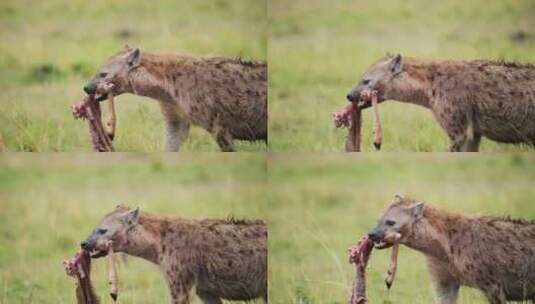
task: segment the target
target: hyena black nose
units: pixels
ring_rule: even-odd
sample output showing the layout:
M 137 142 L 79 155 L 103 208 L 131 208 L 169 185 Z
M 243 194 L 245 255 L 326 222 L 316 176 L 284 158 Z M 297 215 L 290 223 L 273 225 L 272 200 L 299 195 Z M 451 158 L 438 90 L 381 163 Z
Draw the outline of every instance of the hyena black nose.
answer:
M 357 100 L 356 96 L 354 94 L 350 93 L 346 95 L 347 100 L 351 102 L 356 102 Z
M 82 249 L 87 250 L 88 250 L 89 245 L 87 241 L 83 241 L 80 245 Z
M 87 85 L 83 87 L 83 90 L 89 95 L 93 94 L 95 90 L 94 89 L 92 86 Z
M 368 238 L 375 242 L 380 242 L 383 237 L 383 233 L 375 230 L 368 233 Z

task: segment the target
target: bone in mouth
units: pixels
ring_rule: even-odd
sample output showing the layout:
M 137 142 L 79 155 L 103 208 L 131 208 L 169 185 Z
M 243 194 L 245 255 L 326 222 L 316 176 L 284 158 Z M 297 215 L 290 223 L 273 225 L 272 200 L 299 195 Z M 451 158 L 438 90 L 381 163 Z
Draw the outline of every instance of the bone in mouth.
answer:
M 374 112 L 374 130 L 373 128 L 374 139 L 373 143 L 376 150 L 380 150 L 382 142 L 382 130 L 378 108 L 377 91 L 368 90 L 361 93 L 361 100 L 357 103 L 350 103 L 340 110 L 336 111 L 333 115 L 334 119 L 335 128 L 348 128 L 348 134 L 346 139 L 345 152 L 360 152 L 361 133 L 362 117 L 361 112 L 366 102 L 371 102 Z
M 399 246 L 397 243 L 393 245 L 391 255 L 390 261 L 390 265 L 385 278 L 385 283 L 387 287 L 387 289 L 390 289 L 393 283 L 397 269 L 397 265 L 398 247 Z
M 374 242 L 366 236 L 363 236 L 356 245 L 349 249 L 349 262 L 355 264 L 356 268 L 356 276 L 348 304 L 363 304 L 367 302 L 366 295 L 366 268 L 371 252 L 374 247 Z M 388 289 L 390 289 L 394 280 L 397 268 L 398 245 L 397 241 L 400 237 L 396 234 L 396 242 L 393 244 L 392 249 L 389 268 L 385 279 L 385 283 Z
M 350 248 L 349 261 L 350 263 L 354 263 L 356 267 L 356 278 L 352 290 L 351 296 L 348 303 L 351 304 L 362 304 L 367 302 L 366 295 L 366 269 L 369 258 L 374 245 L 373 241 L 371 241 L 366 235 L 358 242 L 356 246 Z
M 357 106 L 352 103 L 350 103 L 340 110 L 333 113 L 334 121 L 336 128 L 348 128 L 348 134 L 346 138 L 346 142 L 345 149 L 346 152 L 360 152 L 361 132 L 361 109 Z
M 118 296 L 118 279 L 116 271 L 116 265 L 115 258 L 114 256 L 112 247 L 110 245 L 107 257 L 108 278 L 108 282 L 110 289 L 110 295 L 114 301 L 116 301 Z
M 72 106 L 72 112 L 75 119 L 87 119 L 88 123 L 91 143 L 94 151 L 101 152 L 110 152 L 114 151 L 112 143 L 115 133 L 116 117 L 114 105 L 112 89 L 113 89 L 113 84 L 103 86 L 97 89 L 98 93 L 86 96 L 82 101 L 77 103 Z M 108 129 L 105 129 L 102 123 L 102 115 L 99 101 L 95 101 L 95 96 L 99 94 L 106 94 L 108 97 L 110 109 L 110 117 L 108 123 L 107 122 Z
M 76 294 L 77 304 L 100 304 L 99 300 L 95 292 L 92 284 L 90 275 L 91 269 L 91 260 L 90 253 L 85 250 L 80 250 L 71 258 L 64 261 L 63 264 L 67 275 L 76 278 Z
M 382 130 L 378 108 L 377 91 L 370 91 L 365 93 L 370 94 L 371 94 L 371 100 L 374 113 L 374 126 L 373 130 L 374 138 L 373 143 L 376 150 L 380 150 L 382 142 Z

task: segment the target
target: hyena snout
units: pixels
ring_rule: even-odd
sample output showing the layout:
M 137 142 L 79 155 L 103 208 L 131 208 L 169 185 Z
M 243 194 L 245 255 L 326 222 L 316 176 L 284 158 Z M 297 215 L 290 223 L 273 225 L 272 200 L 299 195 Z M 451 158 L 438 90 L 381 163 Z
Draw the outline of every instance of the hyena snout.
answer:
M 360 97 L 360 93 L 353 90 L 354 91 L 349 92 L 346 96 L 347 100 L 351 102 L 355 102 L 359 101 Z
M 88 95 L 92 95 L 95 94 L 97 85 L 93 83 L 87 83 L 83 88 L 83 89 Z
M 87 240 L 83 240 L 85 241 L 82 241 L 80 245 L 82 249 L 89 251 L 93 250 L 92 249 L 89 241 Z
M 384 231 L 383 231 L 379 229 L 374 229 L 368 233 L 368 238 L 372 240 L 374 242 L 380 242 L 384 239 L 385 235 Z
M 80 243 L 80 247 L 85 250 L 90 251 L 94 250 L 96 246 L 96 242 L 97 243 L 94 237 L 90 236 L 88 237 Z

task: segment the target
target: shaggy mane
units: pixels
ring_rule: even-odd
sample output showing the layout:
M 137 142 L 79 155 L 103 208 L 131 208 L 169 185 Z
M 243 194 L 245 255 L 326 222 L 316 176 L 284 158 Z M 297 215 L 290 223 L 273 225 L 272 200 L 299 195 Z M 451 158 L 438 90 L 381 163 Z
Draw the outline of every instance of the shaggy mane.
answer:
M 256 61 L 252 60 L 246 60 L 239 57 L 229 58 L 222 57 L 218 57 L 214 59 L 218 60 L 221 63 L 230 63 L 237 64 L 245 66 L 252 67 L 266 66 L 265 62 Z
M 264 224 L 264 221 L 260 220 L 252 220 L 243 218 L 239 219 L 232 216 L 229 216 L 225 221 L 226 223 L 236 225 L 247 225 Z
M 507 216 L 495 217 L 483 217 L 491 222 L 498 221 L 502 221 L 520 225 L 535 225 L 535 220 L 528 220 L 515 218 L 511 218 L 508 214 Z
M 478 63 L 482 65 L 490 65 L 506 67 L 511 68 L 525 68 L 534 69 L 535 65 L 530 63 L 523 63 L 512 61 L 507 61 L 503 59 L 499 59 L 501 60 L 477 60 L 473 62 Z

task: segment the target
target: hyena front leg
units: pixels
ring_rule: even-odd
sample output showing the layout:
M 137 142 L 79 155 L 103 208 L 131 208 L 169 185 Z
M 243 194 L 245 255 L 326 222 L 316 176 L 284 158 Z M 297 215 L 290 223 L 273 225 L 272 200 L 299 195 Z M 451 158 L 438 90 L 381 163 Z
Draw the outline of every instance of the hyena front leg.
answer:
M 223 303 L 220 298 L 216 296 L 209 293 L 198 291 L 197 290 L 197 294 L 203 303 L 204 304 L 221 304 Z
M 479 145 L 481 138 L 481 136 L 476 129 L 474 109 L 468 109 L 466 116 L 466 124 L 465 133 L 466 139 L 465 144 L 462 151 L 469 152 L 478 152 Z
M 189 132 L 190 127 L 190 123 L 182 120 L 166 120 L 166 143 L 165 150 L 168 152 L 177 152 L 180 148 L 181 144 L 187 139 Z
M 235 152 L 235 150 L 233 142 L 233 138 L 229 132 L 225 130 L 220 130 L 215 134 L 215 138 L 218 145 L 223 152 Z
M 453 133 L 450 129 L 448 133 L 449 143 L 449 151 L 452 152 L 461 152 L 466 145 L 466 138 L 463 134 Z
M 464 107 L 456 106 L 456 103 L 450 102 L 445 103 L 438 101 L 434 102 L 440 105 L 432 109 L 434 115 L 442 128 L 447 134 L 449 141 L 449 152 L 477 152 L 479 147 L 481 136 L 478 132 L 475 122 L 474 110 L 467 106 Z
M 478 152 L 480 142 L 481 138 L 481 135 L 477 134 L 474 134 L 472 138 L 468 138 L 466 143 L 466 147 L 465 151 L 468 152 Z
M 170 152 L 177 152 L 182 144 L 187 138 L 189 133 L 190 125 L 189 121 L 179 115 L 176 106 L 170 103 L 166 103 L 160 102 L 161 111 L 165 120 L 166 128 L 165 141 L 166 139 L 165 147 L 165 151 Z
M 466 130 L 460 129 L 456 129 L 452 130 L 448 130 L 449 144 L 449 152 L 478 152 L 480 140 L 481 140 L 481 136 L 478 134 L 467 134 Z
M 166 273 L 166 277 L 168 285 L 171 295 L 171 304 L 190 304 L 190 294 L 193 287 L 192 281 L 186 273 L 178 273 L 167 270 Z
M 489 303 L 490 304 L 504 304 L 506 303 L 506 299 L 504 291 L 502 286 L 498 284 L 494 284 L 484 288 L 484 293 Z
M 429 271 L 436 293 L 437 303 L 442 304 L 455 304 L 457 300 L 460 285 L 450 273 L 446 264 L 436 259 L 432 258 L 427 258 L 427 264 Z

